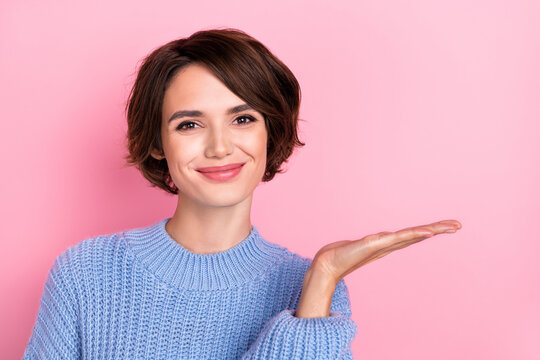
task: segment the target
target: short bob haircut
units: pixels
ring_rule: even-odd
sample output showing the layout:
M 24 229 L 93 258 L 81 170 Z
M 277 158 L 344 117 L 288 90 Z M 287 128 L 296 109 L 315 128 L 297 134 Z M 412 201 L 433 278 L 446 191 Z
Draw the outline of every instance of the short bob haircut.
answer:
M 268 50 L 264 45 L 243 31 L 232 28 L 197 31 L 188 37 L 172 41 L 156 49 L 144 58 L 128 98 L 125 108 L 128 126 L 128 130 L 126 134 L 128 153 L 125 157 L 126 165 L 134 165 L 150 183 L 172 194 L 178 194 L 179 190 L 172 180 L 165 157 L 159 161 L 150 155 L 154 148 L 164 155 L 161 140 L 162 108 L 164 94 L 170 83 L 179 70 L 190 64 L 196 63 L 204 65 L 231 91 L 253 108 L 263 114 L 268 135 L 266 167 L 262 182 L 270 181 L 278 173 L 282 173 L 281 164 L 287 161 L 296 146 L 306 145 L 298 139 L 297 128 L 301 93 L 299 83 L 288 67 Z

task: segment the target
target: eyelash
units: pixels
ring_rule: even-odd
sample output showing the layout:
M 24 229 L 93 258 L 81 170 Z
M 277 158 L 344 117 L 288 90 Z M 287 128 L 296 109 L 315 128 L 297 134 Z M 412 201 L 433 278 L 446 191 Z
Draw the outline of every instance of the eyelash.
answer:
M 189 128 L 183 128 L 184 125 L 192 124 L 196 124 L 195 122 L 189 121 L 185 121 L 178 125 L 177 130 L 188 130 L 193 129 L 193 127 Z M 243 124 L 243 125 L 247 125 L 248 124 L 256 121 L 257 120 L 253 117 L 248 115 L 243 115 L 236 118 L 235 119 L 235 120 L 243 118 L 249 119 L 251 121 Z

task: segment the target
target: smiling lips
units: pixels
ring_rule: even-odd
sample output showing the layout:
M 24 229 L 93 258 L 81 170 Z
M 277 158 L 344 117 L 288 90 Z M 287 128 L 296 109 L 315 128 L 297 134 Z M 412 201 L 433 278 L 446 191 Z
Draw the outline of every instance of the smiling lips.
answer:
M 211 180 L 222 181 L 228 180 L 233 178 L 240 173 L 244 163 L 234 163 L 223 166 L 210 167 L 206 167 L 195 169 L 200 173 Z
M 233 163 L 228 165 L 220 166 L 208 167 L 204 167 L 196 169 L 197 171 L 205 173 L 210 172 L 220 172 L 229 170 L 237 168 L 245 164 L 243 163 Z

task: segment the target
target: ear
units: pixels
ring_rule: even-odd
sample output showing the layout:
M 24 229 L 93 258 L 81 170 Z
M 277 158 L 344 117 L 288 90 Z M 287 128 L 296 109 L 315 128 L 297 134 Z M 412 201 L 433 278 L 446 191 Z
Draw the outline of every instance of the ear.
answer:
M 164 153 L 154 148 L 151 153 L 151 156 L 157 160 L 161 160 L 165 158 Z

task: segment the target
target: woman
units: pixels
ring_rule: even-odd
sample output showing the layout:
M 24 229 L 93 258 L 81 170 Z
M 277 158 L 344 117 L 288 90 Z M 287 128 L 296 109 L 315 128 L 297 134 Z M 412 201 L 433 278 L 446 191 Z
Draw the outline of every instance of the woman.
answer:
M 233 29 L 198 31 L 189 37 L 170 42 L 154 50 L 143 62 L 127 103 L 129 164 L 134 164 L 151 184 L 179 197 L 174 216 L 147 226 L 84 240 L 58 256 L 48 275 L 35 326 L 24 355 L 25 359 L 140 359 L 352 359 L 350 344 L 358 329 L 352 319 L 348 292 L 343 277 L 358 268 L 393 251 L 439 233 L 460 228 L 459 222 L 452 220 L 367 236 L 359 240 L 334 242 L 322 248 L 313 259 L 305 258 L 263 238 L 250 219 L 253 192 L 258 184 L 272 179 L 297 146 L 305 145 L 296 137 L 301 88 L 291 71 L 263 45 L 242 31 Z

